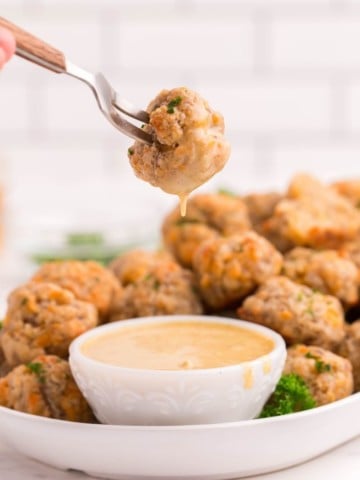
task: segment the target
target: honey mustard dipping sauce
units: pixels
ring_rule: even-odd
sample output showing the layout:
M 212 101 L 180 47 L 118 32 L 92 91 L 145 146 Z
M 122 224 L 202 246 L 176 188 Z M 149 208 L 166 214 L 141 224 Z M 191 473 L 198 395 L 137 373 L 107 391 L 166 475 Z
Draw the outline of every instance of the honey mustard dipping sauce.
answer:
M 156 323 L 119 327 L 118 331 L 102 334 L 90 339 L 82 345 L 81 350 L 84 355 L 97 361 L 112 365 L 137 369 L 162 370 L 177 370 L 208 369 L 238 364 L 247 361 L 253 360 L 269 353 L 274 349 L 274 342 L 264 335 L 249 329 L 228 324 L 197 321 L 176 321 L 165 323 Z

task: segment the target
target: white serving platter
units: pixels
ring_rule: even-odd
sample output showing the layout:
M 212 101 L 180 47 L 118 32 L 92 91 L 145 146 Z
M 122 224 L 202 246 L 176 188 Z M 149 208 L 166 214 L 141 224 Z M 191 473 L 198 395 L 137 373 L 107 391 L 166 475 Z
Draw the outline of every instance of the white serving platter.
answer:
M 337 402 L 311 410 L 281 417 L 208 425 L 159 427 L 83 424 L 50 419 L 21 413 L 0 406 L 0 439 L 9 446 L 26 456 L 62 470 L 73 469 L 101 478 L 135 480 L 176 479 L 211 480 L 234 479 L 273 471 L 295 465 L 315 457 L 343 443 L 360 434 L 360 392 Z

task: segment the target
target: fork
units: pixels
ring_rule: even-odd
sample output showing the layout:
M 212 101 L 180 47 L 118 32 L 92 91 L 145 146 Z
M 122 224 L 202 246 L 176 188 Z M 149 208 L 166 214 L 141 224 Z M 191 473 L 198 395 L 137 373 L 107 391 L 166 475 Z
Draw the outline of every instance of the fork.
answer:
M 10 30 L 16 39 L 16 54 L 25 59 L 49 70 L 56 73 L 64 73 L 81 81 L 88 85 L 92 91 L 97 101 L 100 110 L 112 125 L 126 135 L 147 144 L 151 144 L 153 140 L 151 136 L 143 130 L 127 120 L 124 115 L 145 123 L 149 123 L 149 115 L 146 111 L 138 109 L 126 100 L 122 99 L 109 83 L 102 73 L 92 73 L 81 68 L 67 60 L 64 54 L 60 51 L 7 20 L 0 16 L 0 26 Z

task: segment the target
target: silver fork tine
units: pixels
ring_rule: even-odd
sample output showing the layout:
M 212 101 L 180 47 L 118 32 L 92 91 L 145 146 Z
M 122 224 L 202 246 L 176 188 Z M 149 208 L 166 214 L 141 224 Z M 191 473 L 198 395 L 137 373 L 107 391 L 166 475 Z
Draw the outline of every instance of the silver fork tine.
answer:
M 114 126 L 124 134 L 136 140 L 149 144 L 153 144 L 153 139 L 151 135 L 126 120 L 122 114 L 115 108 L 114 102 L 116 97 L 116 93 L 106 78 L 101 73 L 93 74 L 75 65 L 68 61 L 66 61 L 66 73 L 84 82 L 90 87 L 94 94 L 101 111 L 110 122 Z M 135 110 L 133 106 L 133 114 Z
M 119 111 L 124 113 L 129 116 L 144 123 L 149 123 L 149 115 L 146 111 L 138 109 L 125 99 L 121 98 L 117 92 L 115 92 L 115 96 L 113 102 L 113 106 L 119 110 Z
M 126 120 L 123 116 L 114 109 L 113 109 L 110 114 L 112 122 L 117 128 L 128 136 L 134 139 L 134 140 L 138 140 L 144 143 L 150 144 L 153 143 L 152 137 L 142 129 L 137 127 L 131 123 Z

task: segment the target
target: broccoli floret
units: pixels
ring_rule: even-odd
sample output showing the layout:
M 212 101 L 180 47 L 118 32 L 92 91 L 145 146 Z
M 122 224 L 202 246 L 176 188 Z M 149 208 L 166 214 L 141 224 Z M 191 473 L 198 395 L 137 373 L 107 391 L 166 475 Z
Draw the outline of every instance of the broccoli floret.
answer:
M 281 377 L 273 393 L 265 405 L 259 416 L 261 418 L 283 415 L 309 409 L 316 407 L 316 403 L 303 379 L 299 376 L 295 374 L 286 374 Z

